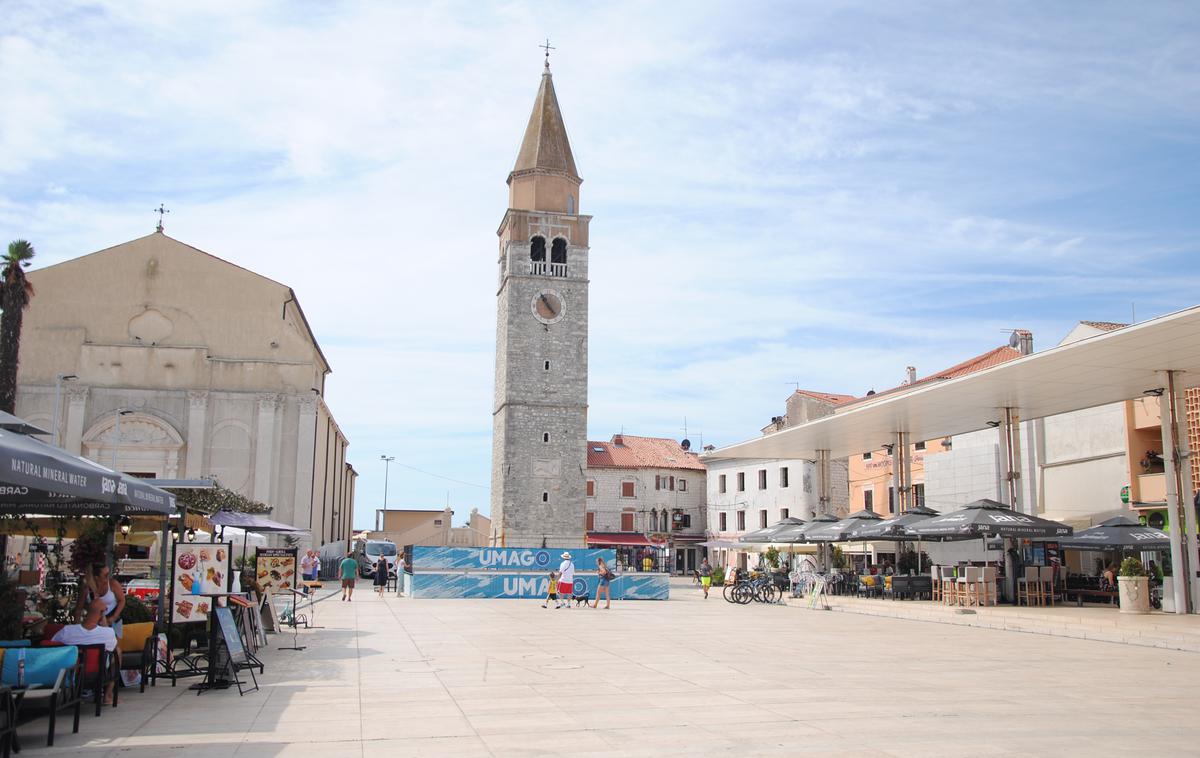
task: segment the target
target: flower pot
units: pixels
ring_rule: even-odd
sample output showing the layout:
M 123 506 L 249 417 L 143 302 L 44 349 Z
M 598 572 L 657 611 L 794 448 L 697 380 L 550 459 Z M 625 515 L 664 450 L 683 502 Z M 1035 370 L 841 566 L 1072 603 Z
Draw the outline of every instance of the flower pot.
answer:
M 1120 608 L 1120 613 L 1145 614 L 1150 613 L 1150 598 L 1148 577 L 1126 576 L 1119 576 L 1118 581 Z

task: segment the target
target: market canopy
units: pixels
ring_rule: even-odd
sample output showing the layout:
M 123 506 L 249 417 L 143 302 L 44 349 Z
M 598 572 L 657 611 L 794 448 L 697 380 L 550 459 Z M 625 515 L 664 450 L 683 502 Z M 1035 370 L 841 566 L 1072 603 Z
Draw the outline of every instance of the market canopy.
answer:
M 27 435 L 0 429 L 0 514 L 79 515 L 170 514 L 175 512 L 175 497 L 170 493 L 132 477 L 113 471 L 85 458 L 74 455 Z
M 857 540 L 894 540 L 898 541 L 914 539 L 904 528 L 909 525 L 924 521 L 934 516 L 940 515 L 939 511 L 920 506 L 908 510 L 900 515 L 884 520 L 873 521 L 869 520 L 861 522 L 859 528 L 850 534 L 850 539 Z
M 906 526 L 906 530 L 912 537 L 924 539 L 958 540 L 994 536 L 1018 538 L 1059 538 L 1071 535 L 1074 530 L 1068 525 L 1015 511 L 1007 506 L 990 499 L 982 499 L 973 502 L 961 509 L 950 513 L 928 518 Z
M 1088 550 L 1104 550 L 1117 548 L 1130 547 L 1148 550 L 1169 550 L 1169 536 L 1163 531 L 1146 526 L 1127 516 L 1119 516 L 1107 520 L 1098 525 L 1079 532 L 1068 538 L 1059 540 L 1059 547 Z
M 1040 418 L 1142 397 L 1143 391 L 1164 386 L 1158 371 L 1177 370 L 1180 387 L 1200 386 L 1200 305 L 1026 356 L 957 378 L 920 383 L 912 388 L 860 400 L 830 415 L 708 453 L 701 460 L 738 459 L 814 459 L 824 449 L 835 459 L 876 449 L 899 432 L 909 433 L 912 440 L 930 440 L 984 429 L 1002 417 L 1004 408 L 1018 409 L 1022 419 Z
M 230 527 L 235 527 L 247 532 L 301 533 L 311 531 L 308 529 L 300 528 L 272 520 L 257 514 L 229 511 L 220 511 L 209 515 L 209 521 L 213 526 Z

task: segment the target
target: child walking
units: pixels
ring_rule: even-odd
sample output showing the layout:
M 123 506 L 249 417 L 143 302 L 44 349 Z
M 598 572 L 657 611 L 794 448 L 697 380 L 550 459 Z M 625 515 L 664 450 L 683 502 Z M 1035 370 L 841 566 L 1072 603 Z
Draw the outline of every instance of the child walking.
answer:
M 557 588 L 557 580 L 558 572 L 553 570 L 548 574 L 547 596 L 546 600 L 541 607 L 546 608 L 553 601 L 555 608 L 561 607 L 558 601 Z

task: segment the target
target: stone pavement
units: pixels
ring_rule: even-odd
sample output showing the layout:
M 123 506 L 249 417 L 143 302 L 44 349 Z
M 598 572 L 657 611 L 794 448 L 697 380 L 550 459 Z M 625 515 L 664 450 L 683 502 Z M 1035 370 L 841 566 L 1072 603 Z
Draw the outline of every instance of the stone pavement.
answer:
M 359 756 L 656 755 L 895 755 L 1114 754 L 1195 755 L 1194 702 L 1200 677 L 1200 654 L 1179 651 L 783 606 L 733 606 L 678 582 L 670 602 L 619 602 L 610 610 L 542 610 L 536 601 L 380 600 L 364 590 L 353 603 L 320 602 L 317 622 L 327 628 L 301 632 L 302 653 L 275 649 L 285 642 L 273 636 L 261 692 L 239 698 L 235 689 L 198 696 L 180 686 L 123 694 L 120 707 L 96 719 L 85 710 L 79 735 L 60 722 L 58 745 L 47 751 L 40 723 L 22 729 L 27 755 L 157 756 Z

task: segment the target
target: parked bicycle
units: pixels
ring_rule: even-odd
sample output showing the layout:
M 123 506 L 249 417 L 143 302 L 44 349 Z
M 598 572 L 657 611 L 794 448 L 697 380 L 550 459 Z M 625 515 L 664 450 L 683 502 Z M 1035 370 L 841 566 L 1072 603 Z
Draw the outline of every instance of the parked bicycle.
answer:
M 739 572 L 733 584 L 727 584 L 723 590 L 723 596 L 725 600 L 732 603 L 745 605 L 753 601 L 768 603 L 781 602 L 783 595 L 783 591 L 775 582 L 771 572 L 753 572 L 747 576 L 744 572 Z

